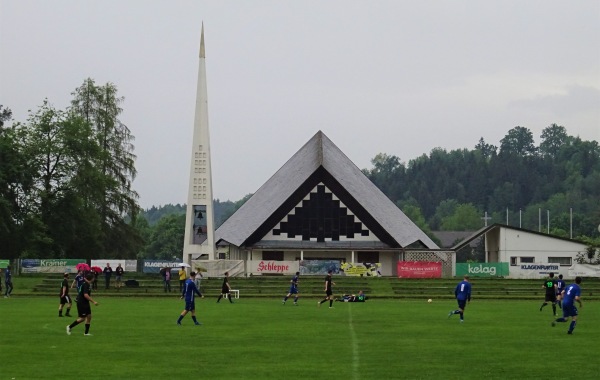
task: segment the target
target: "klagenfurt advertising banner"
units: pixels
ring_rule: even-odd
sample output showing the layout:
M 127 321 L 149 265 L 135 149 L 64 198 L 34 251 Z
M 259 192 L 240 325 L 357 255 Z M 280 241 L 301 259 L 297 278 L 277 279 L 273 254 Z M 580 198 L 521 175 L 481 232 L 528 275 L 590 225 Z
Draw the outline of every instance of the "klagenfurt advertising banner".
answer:
M 397 266 L 398 278 L 442 278 L 442 262 L 410 261 L 398 261 Z
M 468 275 L 474 277 L 507 277 L 509 274 L 509 267 L 508 263 L 456 263 L 456 276 L 463 277 L 461 276 Z
M 299 261 L 285 261 L 263 260 L 252 260 L 247 262 L 247 272 L 254 274 L 293 274 L 300 271 L 299 266 Z
M 85 262 L 85 259 L 21 259 L 21 273 L 63 273 L 65 272 L 76 273 L 77 271 L 75 267 L 78 263 Z

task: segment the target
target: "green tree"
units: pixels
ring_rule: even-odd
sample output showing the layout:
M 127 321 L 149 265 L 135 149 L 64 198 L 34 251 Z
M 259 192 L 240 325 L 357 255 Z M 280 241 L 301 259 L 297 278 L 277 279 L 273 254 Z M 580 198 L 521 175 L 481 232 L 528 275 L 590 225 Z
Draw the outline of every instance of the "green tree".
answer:
M 175 257 L 182 257 L 183 253 L 183 248 L 185 224 L 185 214 L 171 214 L 160 219 L 156 225 L 152 228 L 149 239 L 149 243 L 146 249 L 145 258 L 150 259 L 160 259 L 171 260 Z
M 501 141 L 500 152 L 506 154 L 513 154 L 522 157 L 536 155 L 537 149 L 534 144 L 533 135 L 531 131 L 525 127 L 517 126 L 509 131 L 505 137 Z
M 80 116 L 92 126 L 100 149 L 99 155 L 95 158 L 95 164 L 99 169 L 100 174 L 96 179 L 97 190 L 93 193 L 91 191 L 89 200 L 99 208 L 102 226 L 101 230 L 103 242 L 101 249 L 103 255 L 110 257 L 135 258 L 140 247 L 141 240 L 137 230 L 131 225 L 131 221 L 135 220 L 140 210 L 137 200 L 139 195 L 132 189 L 132 182 L 136 174 L 133 142 L 134 138 L 129 129 L 119 118 L 122 111 L 121 104 L 125 98 L 117 96 L 117 88 L 113 83 L 108 83 L 103 86 L 97 86 L 92 79 L 87 78 L 82 85 L 73 92 L 74 97 L 71 103 L 71 111 Z M 130 219 L 130 224 L 124 221 Z
M 469 203 L 470 204 L 460 204 L 456 206 L 454 212 L 450 215 L 442 218 L 441 229 L 447 231 L 466 231 L 477 230 L 483 226 L 483 223 L 481 219 L 481 214 L 476 207 Z
M 539 149 L 540 153 L 544 156 L 555 158 L 563 145 L 567 143 L 568 139 L 568 135 L 565 127 L 555 124 L 551 124 L 542 131 L 541 137 L 541 141 Z

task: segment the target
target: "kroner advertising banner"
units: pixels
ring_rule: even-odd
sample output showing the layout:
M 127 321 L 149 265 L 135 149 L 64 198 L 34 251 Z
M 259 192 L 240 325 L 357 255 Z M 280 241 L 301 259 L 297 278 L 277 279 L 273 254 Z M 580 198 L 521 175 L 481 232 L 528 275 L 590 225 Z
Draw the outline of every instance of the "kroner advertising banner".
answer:
M 442 263 L 440 262 L 409 261 L 398 261 L 397 266 L 398 278 L 442 278 Z

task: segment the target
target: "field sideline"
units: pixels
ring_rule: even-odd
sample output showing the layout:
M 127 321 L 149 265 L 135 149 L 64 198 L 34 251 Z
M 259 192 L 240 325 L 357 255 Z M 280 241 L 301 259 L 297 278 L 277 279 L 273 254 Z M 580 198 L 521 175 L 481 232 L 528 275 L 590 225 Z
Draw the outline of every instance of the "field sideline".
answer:
M 280 299 L 241 299 L 232 306 L 226 299 L 216 304 L 216 297 L 197 299 L 197 310 L 202 326 L 194 326 L 188 314 L 179 327 L 175 323 L 184 302 L 178 299 L 104 298 L 99 294 L 95 296 L 100 305 L 93 308 L 92 337 L 83 336 L 84 325 L 77 326 L 69 337 L 64 329 L 74 318 L 57 318 L 58 298 L 14 297 L 0 300 L 0 379 L 161 379 L 197 377 L 208 379 L 474 379 L 521 379 L 554 378 L 588 379 L 597 378 L 600 368 L 598 357 L 600 309 L 597 303 L 585 303 L 574 336 L 566 335 L 567 323 L 550 328 L 551 306 L 539 312 L 540 301 L 473 301 L 467 308 L 464 325 L 459 323 L 457 315 L 447 318 L 448 311 L 455 308 L 455 301 L 433 301 L 376 300 L 353 304 L 336 302 L 331 310 L 326 303 L 318 309 L 315 298 L 301 299 L 298 307 L 293 306 L 291 300 L 283 307 Z

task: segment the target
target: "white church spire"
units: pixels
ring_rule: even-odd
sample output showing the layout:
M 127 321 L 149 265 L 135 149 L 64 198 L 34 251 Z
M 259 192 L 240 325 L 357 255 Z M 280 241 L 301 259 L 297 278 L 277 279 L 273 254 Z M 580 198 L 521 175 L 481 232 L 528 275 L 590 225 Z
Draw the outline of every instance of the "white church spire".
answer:
M 187 204 L 185 232 L 183 251 L 183 262 L 189 262 L 196 259 L 204 259 L 213 260 L 215 256 L 214 225 L 214 214 L 212 184 L 211 159 L 208 116 L 207 88 L 205 62 L 204 27 L 202 23 L 199 59 L 198 77 L 192 148 Z

